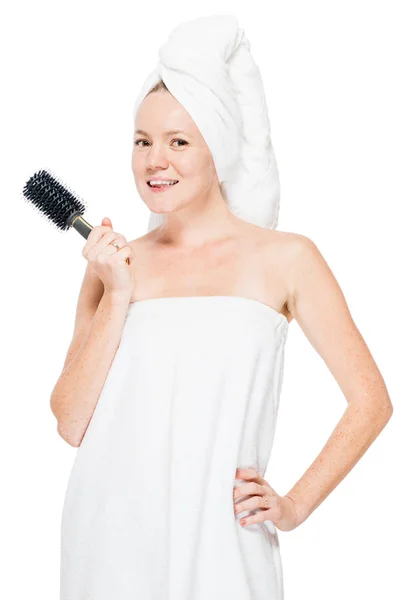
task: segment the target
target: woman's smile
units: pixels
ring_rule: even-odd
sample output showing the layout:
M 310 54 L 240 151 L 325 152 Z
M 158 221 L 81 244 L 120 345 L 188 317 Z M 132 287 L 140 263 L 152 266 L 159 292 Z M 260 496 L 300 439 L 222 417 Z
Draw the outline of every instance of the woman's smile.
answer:
M 163 192 L 177 185 L 180 182 L 178 182 L 174 184 L 164 184 L 155 186 L 151 186 L 149 182 L 147 182 L 147 186 L 149 187 L 152 192 L 158 193 Z

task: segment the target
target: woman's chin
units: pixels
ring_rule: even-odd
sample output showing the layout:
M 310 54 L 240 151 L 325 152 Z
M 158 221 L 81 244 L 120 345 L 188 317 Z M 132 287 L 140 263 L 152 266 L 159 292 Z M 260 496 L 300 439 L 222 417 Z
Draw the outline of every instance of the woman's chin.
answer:
M 146 203 L 148 208 L 153 212 L 158 214 L 162 214 L 179 210 L 179 204 L 175 205 L 170 202 L 163 201 L 161 198 L 159 200 L 155 199 L 151 202 L 147 201 Z
M 156 214 L 166 214 L 165 208 L 161 207 L 157 207 L 149 206 L 148 204 L 148 209 L 152 212 Z

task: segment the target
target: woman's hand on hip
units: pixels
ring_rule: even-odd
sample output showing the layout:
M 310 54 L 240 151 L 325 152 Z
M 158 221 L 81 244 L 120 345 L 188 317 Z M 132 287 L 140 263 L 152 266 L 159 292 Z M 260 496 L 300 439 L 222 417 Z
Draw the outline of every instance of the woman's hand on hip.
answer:
M 238 468 L 236 472 L 236 478 L 246 480 L 238 485 L 234 486 L 233 497 L 235 514 L 245 511 L 252 511 L 257 510 L 256 514 L 247 516 L 239 520 L 241 525 L 249 525 L 262 522 L 268 520 L 274 523 L 277 528 L 283 531 L 290 531 L 296 528 L 298 523 L 298 518 L 294 501 L 287 496 L 280 497 L 267 482 L 258 473 L 255 468 Z M 247 497 L 244 499 L 237 499 Z

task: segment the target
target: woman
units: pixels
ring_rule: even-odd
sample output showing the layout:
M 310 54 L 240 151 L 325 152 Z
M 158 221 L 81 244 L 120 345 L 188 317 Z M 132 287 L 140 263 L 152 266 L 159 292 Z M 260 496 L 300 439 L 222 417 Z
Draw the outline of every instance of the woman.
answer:
M 315 244 L 303 235 L 274 231 L 278 209 L 272 145 L 268 145 L 271 175 L 261 196 L 269 201 L 260 205 L 251 217 L 257 192 L 235 204 L 232 180 L 237 185 L 257 178 L 257 169 L 242 170 L 243 180 L 229 178 L 229 164 L 238 165 L 221 150 L 219 138 L 208 136 L 212 150 L 203 136 L 209 132 L 201 119 L 203 134 L 190 114 L 161 79 L 137 104 L 132 166 L 138 192 L 152 213 L 149 233 L 130 242 L 114 230 L 108 218 L 91 231 L 82 253 L 89 262 L 78 303 L 75 332 L 63 371 L 51 398 L 61 436 L 79 449 L 68 484 L 62 526 L 61 600 L 105 599 L 244 600 L 283 600 L 283 584 L 277 530 L 290 531 L 302 524 L 351 469 L 390 419 L 393 408 L 378 368 L 353 321 L 340 287 Z M 307 472 L 286 495 L 280 496 L 264 477 L 273 440 L 283 374 L 284 349 L 289 323 L 294 317 L 324 360 L 350 403 L 328 443 Z M 202 27 L 204 20 L 188 23 L 189 42 L 194 43 L 192 24 Z

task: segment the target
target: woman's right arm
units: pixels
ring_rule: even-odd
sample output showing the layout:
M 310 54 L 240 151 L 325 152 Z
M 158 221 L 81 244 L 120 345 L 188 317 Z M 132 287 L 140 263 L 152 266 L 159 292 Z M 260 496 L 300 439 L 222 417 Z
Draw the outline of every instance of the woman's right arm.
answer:
M 130 299 L 127 294 L 106 292 L 102 296 L 96 309 L 91 298 L 94 291 L 87 289 L 90 277 L 88 266 L 77 307 L 74 335 L 70 345 L 63 370 L 53 390 L 50 401 L 51 409 L 57 420 L 57 430 L 61 437 L 74 448 L 79 446 L 88 426 L 118 348 Z
M 103 226 L 90 234 L 84 254 L 89 260 L 81 288 L 77 305 L 74 331 L 62 372 L 52 392 L 50 403 L 51 409 L 57 420 L 57 431 L 62 438 L 73 447 L 79 447 L 91 419 L 119 345 L 131 296 L 131 275 L 127 269 L 125 260 L 126 256 L 132 256 L 132 251 L 126 246 L 111 256 L 110 241 L 118 235 Z M 120 244 L 124 244 L 124 238 L 119 235 Z M 93 266 L 101 273 L 103 279 L 99 277 Z

